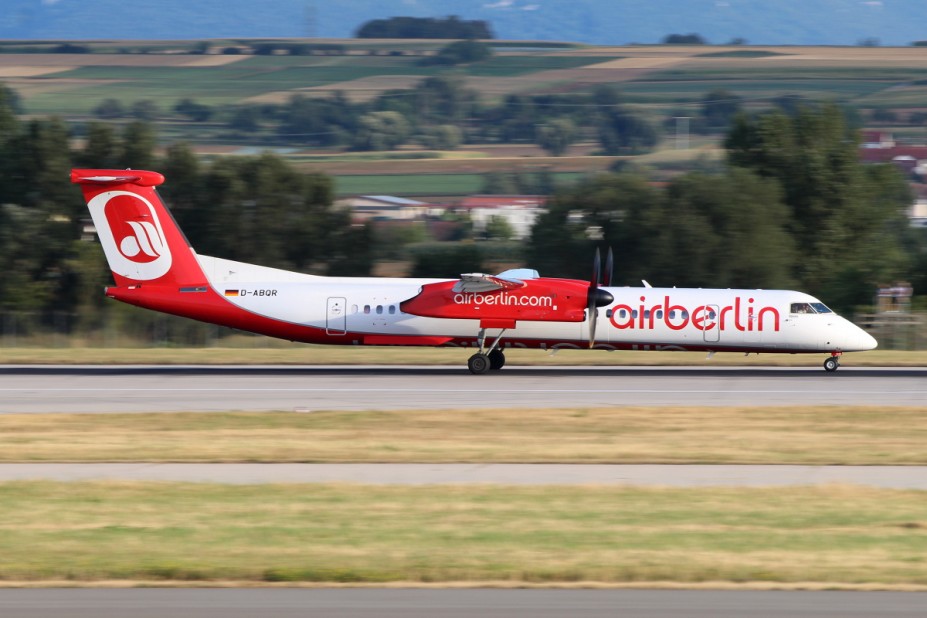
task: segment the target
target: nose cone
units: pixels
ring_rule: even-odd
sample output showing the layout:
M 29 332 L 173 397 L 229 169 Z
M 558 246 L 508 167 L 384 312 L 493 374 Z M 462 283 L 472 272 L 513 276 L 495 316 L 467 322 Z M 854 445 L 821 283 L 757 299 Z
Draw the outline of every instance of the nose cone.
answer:
M 868 333 L 861 329 L 859 329 L 858 339 L 859 341 L 859 350 L 871 350 L 877 348 L 878 344 L 878 341 Z

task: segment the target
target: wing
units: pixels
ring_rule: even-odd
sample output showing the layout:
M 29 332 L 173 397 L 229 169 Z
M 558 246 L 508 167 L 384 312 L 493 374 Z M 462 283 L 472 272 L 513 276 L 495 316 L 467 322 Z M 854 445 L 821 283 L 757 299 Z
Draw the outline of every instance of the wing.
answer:
M 453 286 L 452 291 L 456 293 L 483 293 L 492 292 L 500 290 L 511 290 L 527 286 L 525 282 L 517 279 L 479 273 L 469 273 L 467 274 L 462 274 L 459 281 Z

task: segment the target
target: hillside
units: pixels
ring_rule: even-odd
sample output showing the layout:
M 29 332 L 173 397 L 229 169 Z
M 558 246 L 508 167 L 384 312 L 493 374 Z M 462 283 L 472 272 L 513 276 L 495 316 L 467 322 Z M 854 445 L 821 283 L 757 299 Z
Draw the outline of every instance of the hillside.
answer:
M 431 0 L 422 3 L 405 0 L 348 0 L 328 3 L 315 0 L 276 0 L 272 10 L 257 10 L 251 0 L 166 0 L 128 5 L 118 0 L 5 0 L 0 20 L 0 37 L 11 39 L 159 39 L 257 37 L 349 37 L 365 20 L 400 15 L 425 17 L 455 14 L 467 19 L 489 20 L 498 38 L 522 40 L 572 40 L 595 44 L 657 43 L 667 34 L 697 32 L 713 43 L 723 43 L 739 36 L 754 44 L 821 45 L 854 45 L 864 39 L 877 39 L 884 45 L 904 45 L 926 37 L 922 26 L 927 20 L 927 5 L 919 0 L 867 1 L 833 0 L 768 0 L 760 3 L 749 0 L 617 0 L 609 3 L 598 0 Z

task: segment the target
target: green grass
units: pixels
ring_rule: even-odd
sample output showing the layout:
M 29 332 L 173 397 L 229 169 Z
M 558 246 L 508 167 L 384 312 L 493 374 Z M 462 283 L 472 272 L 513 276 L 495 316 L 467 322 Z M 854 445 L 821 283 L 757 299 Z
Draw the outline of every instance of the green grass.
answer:
M 344 175 L 335 177 L 336 193 L 340 195 L 363 194 L 439 195 L 462 195 L 480 192 L 484 183 L 483 174 L 394 174 L 392 175 Z M 552 174 L 558 184 L 567 184 L 583 178 L 585 173 L 571 172 L 562 172 Z
M 230 462 L 550 463 L 777 464 L 832 465 L 927 465 L 927 408 L 798 406 L 788 407 L 714 408 L 710 407 L 427 410 L 359 412 L 197 413 L 0 415 L 0 462 L 67 461 Z
M 924 492 L 843 487 L 771 489 L 664 489 L 556 487 L 258 485 L 252 486 L 164 483 L 76 483 L 20 482 L 0 484 L 0 579 L 19 581 L 80 581 L 125 580 L 382 583 L 389 582 L 629 583 L 674 582 L 776 583 L 798 585 L 816 582 L 832 586 L 927 586 L 927 497 Z
M 497 77 L 517 76 L 529 74 L 534 72 L 558 69 L 571 69 L 621 58 L 617 56 L 589 57 L 573 56 L 547 56 L 534 54 L 522 56 L 498 56 L 488 60 L 471 65 L 460 67 L 468 74 L 474 76 Z

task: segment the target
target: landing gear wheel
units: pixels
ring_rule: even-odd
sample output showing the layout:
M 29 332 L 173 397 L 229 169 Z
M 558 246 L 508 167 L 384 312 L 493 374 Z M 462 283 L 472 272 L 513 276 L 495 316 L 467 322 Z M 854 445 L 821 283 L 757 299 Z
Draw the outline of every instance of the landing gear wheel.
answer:
M 491 362 L 490 357 L 484 354 L 478 353 L 471 356 L 468 360 L 468 368 L 470 372 L 476 375 L 484 374 L 491 369 Z
M 498 370 L 502 369 L 505 364 L 505 358 L 504 353 L 500 350 L 497 349 L 490 352 L 488 356 L 490 363 L 490 370 Z
M 839 365 L 839 360 L 835 357 L 831 357 L 826 359 L 823 364 L 826 371 L 829 372 L 834 372 L 838 369 Z

